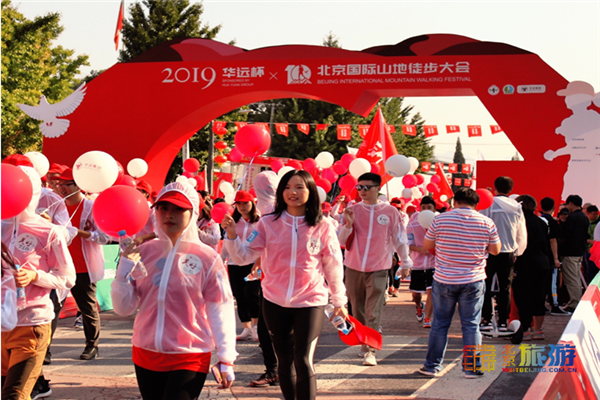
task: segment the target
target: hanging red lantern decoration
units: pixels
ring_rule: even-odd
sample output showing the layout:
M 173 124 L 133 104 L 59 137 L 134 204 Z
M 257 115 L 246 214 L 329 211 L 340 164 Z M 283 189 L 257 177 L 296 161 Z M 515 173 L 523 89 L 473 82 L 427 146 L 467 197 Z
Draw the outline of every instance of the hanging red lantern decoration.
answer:
M 226 128 L 222 127 L 220 128 L 219 128 L 214 132 L 220 137 L 221 137 L 228 133 L 228 130 Z
M 219 155 L 214 158 L 214 160 L 215 162 L 220 165 L 228 161 L 227 157 L 223 155 Z
M 215 143 L 214 147 L 219 150 L 221 151 L 227 148 L 228 146 L 229 145 L 225 142 L 223 141 L 219 141 Z

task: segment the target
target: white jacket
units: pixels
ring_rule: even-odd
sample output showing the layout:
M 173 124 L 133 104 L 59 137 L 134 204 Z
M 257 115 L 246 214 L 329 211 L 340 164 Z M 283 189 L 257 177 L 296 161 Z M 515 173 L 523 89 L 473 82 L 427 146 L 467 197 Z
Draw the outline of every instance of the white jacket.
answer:
M 521 204 L 511 198 L 504 196 L 495 196 L 493 203 L 490 207 L 479 212 L 493 220 L 497 228 L 502 245 L 500 253 L 514 253 L 518 256 L 522 255 L 526 248 L 527 244 L 527 233 L 524 215 L 521 208 Z

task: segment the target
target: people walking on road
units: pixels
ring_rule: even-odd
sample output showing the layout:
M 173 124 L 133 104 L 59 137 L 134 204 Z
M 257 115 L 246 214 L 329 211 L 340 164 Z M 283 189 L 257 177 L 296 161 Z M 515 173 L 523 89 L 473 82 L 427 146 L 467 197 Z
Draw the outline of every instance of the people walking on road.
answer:
M 173 182 L 160 191 L 155 204 L 158 228 L 158 238 L 136 247 L 131 246 L 122 253 L 111 293 L 114 310 L 117 314 L 125 316 L 132 315 L 139 309 L 134 323 L 132 341 L 133 347 L 132 356 L 139 388 L 144 400 L 155 399 L 190 400 L 198 397 L 204 385 L 210 367 L 211 353 L 216 346 L 219 362 L 218 366 L 224 388 L 230 387 L 234 379 L 233 364 L 237 355 L 235 348 L 235 320 L 233 298 L 227 279 L 227 274 L 220 257 L 214 250 L 201 242 L 198 236 L 197 223 L 199 212 L 203 205 L 193 187 L 186 183 Z M 140 268 L 142 262 L 147 271 L 147 276 L 131 281 L 130 272 L 135 268 Z
M 433 309 L 433 317 L 425 363 L 418 373 L 429 376 L 435 376 L 443 369 L 442 365 L 448 341 L 448 332 L 457 304 L 461 322 L 464 353 L 463 357 L 463 369 L 466 378 L 477 378 L 484 374 L 478 369 L 474 349 L 482 343 L 479 325 L 485 290 L 485 265 L 488 254 L 499 254 L 501 247 L 500 240 L 494 221 L 475 211 L 479 198 L 478 194 L 470 188 L 459 188 L 454 197 L 454 209 L 436 216 L 430 226 L 425 236 L 423 246 L 426 251 L 435 248 L 435 273 L 432 287 Z
M 274 212 L 261 218 L 245 243 L 237 236 L 236 225 L 232 217 L 226 215 L 221 225 L 227 231 L 224 246 L 234 262 L 244 265 L 260 257 L 264 274 L 262 283 L 263 295 L 263 314 L 272 339 L 279 364 L 278 368 L 281 391 L 286 400 L 316 399 L 317 382 L 313 362 L 314 352 L 321 332 L 324 316 L 324 307 L 328 302 L 329 293 L 335 309 L 332 318 L 339 315 L 347 319 L 345 287 L 342 281 L 343 275 L 341 251 L 334 227 L 329 221 L 323 218 L 316 184 L 310 174 L 301 170 L 292 170 L 283 176 L 277 189 L 276 204 Z

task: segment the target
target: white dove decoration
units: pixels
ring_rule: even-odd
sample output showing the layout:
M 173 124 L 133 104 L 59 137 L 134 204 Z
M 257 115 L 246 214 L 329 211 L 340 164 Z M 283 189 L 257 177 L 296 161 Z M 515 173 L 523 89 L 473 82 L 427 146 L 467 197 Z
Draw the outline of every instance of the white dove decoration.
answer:
M 66 98 L 60 102 L 55 104 L 50 104 L 44 95 L 40 95 L 40 101 L 38 106 L 32 106 L 21 104 L 16 104 L 25 114 L 34 119 L 44 121 L 39 125 L 43 136 L 50 138 L 55 138 L 64 134 L 69 129 L 70 121 L 66 119 L 59 119 L 56 117 L 62 117 L 71 114 L 80 105 L 85 95 L 86 89 L 85 82 L 80 86 L 71 94 Z

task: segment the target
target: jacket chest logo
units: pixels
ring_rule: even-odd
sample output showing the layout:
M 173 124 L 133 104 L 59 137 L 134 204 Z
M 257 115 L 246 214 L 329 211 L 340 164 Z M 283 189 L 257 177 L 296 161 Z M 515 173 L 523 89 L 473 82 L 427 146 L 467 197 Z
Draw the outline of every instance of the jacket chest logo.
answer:
M 307 244 L 307 249 L 309 253 L 309 254 L 314 255 L 318 254 L 320 252 L 322 245 L 320 239 L 316 238 L 311 238 Z
M 26 233 L 19 235 L 16 239 L 15 244 L 15 248 L 24 253 L 28 253 L 34 250 L 38 242 L 37 238 L 31 234 Z
M 379 215 L 377 218 L 377 222 L 381 225 L 385 225 L 389 224 L 390 220 L 390 218 L 386 215 Z
M 199 257 L 193 254 L 188 254 L 181 257 L 179 261 L 179 266 L 182 272 L 187 275 L 196 275 L 201 271 L 202 267 L 202 262 Z

